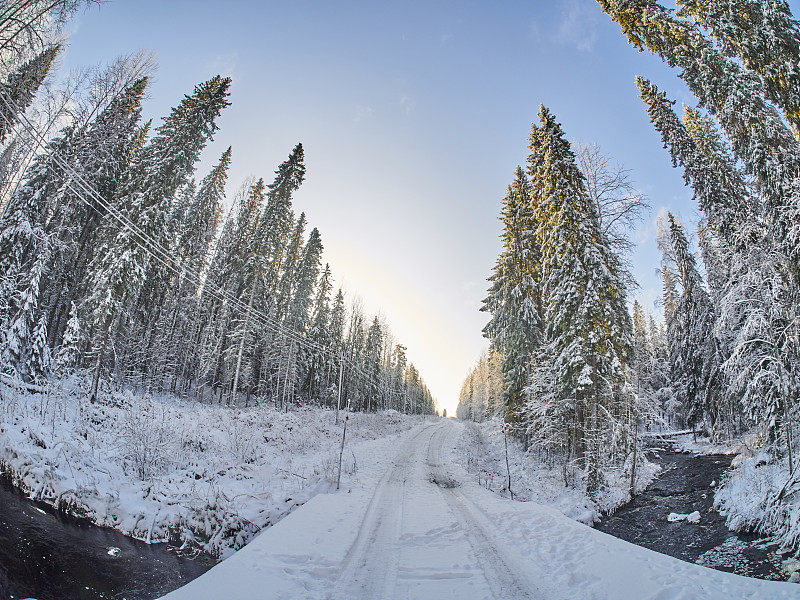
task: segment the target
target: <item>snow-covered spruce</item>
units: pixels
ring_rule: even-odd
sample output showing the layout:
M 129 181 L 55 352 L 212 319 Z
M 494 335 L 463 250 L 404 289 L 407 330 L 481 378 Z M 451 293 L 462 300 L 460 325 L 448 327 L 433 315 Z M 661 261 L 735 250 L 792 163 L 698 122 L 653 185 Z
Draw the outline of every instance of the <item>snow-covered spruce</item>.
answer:
M 341 430 L 332 411 L 307 407 L 284 412 L 265 406 L 242 409 L 179 400 L 173 397 L 135 396 L 128 392 L 103 395 L 103 403 L 88 402 L 89 378 L 73 376 L 38 388 L 2 385 L 3 402 L 0 406 L 0 472 L 31 497 L 48 502 L 59 509 L 148 542 L 175 540 L 217 556 L 224 556 L 248 543 L 259 530 L 272 524 L 315 495 L 335 486 Z M 388 411 L 371 414 L 351 413 L 342 470 L 356 472 L 359 456 L 348 448 L 359 441 L 396 434 L 412 427 L 422 419 Z

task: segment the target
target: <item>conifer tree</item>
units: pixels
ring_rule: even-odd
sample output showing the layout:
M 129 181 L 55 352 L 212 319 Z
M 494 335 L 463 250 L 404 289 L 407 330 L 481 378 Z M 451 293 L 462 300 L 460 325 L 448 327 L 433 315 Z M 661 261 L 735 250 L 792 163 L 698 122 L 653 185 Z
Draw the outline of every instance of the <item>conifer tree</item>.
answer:
M 288 308 L 286 321 L 288 325 L 296 331 L 303 334 L 307 333 L 312 305 L 314 287 L 320 272 L 321 258 L 323 247 L 318 228 L 313 228 L 303 249 L 295 269 L 294 284 L 292 292 L 292 298 Z
M 9 133 L 20 117 L 31 104 L 36 93 L 49 72 L 54 61 L 62 47 L 57 44 L 47 48 L 37 56 L 24 64 L 12 73 L 8 77 L 0 86 L 0 144 L 4 143 Z
M 219 226 L 222 214 L 222 208 L 225 196 L 225 187 L 231 162 L 232 150 L 229 146 L 221 156 L 219 161 L 216 165 L 202 181 L 196 195 L 192 200 L 192 204 L 187 208 L 178 239 L 177 248 L 182 264 L 196 272 L 204 271 L 213 240 Z
M 541 249 L 542 290 L 548 349 L 559 398 L 572 404 L 578 426 L 573 444 L 579 457 L 585 457 L 587 494 L 593 499 L 599 490 L 600 452 L 603 419 L 601 405 L 609 407 L 626 381 L 631 349 L 631 320 L 625 304 L 626 290 L 621 278 L 619 261 L 604 242 L 595 205 L 588 198 L 583 179 L 561 128 L 547 109 L 542 106 L 539 113 L 540 125 L 532 128 L 529 160 L 530 182 L 533 193 L 534 220 L 538 223 L 537 236 Z
M 738 171 L 724 144 L 710 124 L 695 111 L 686 108 L 686 119 L 689 129 L 672 110 L 672 102 L 650 82 L 641 78 L 637 78 L 640 95 L 648 107 L 648 113 L 655 127 L 661 134 L 665 145 L 670 151 L 674 166 L 683 166 L 685 182 L 692 186 L 697 200 L 712 226 L 730 245 L 739 244 L 738 236 L 744 235 L 753 224 L 757 212 L 751 207 L 759 201 L 752 198 L 743 175 Z
M 633 307 L 633 316 L 632 320 L 633 328 L 633 338 L 632 352 L 634 368 L 632 370 L 635 377 L 635 387 L 638 395 L 642 395 L 649 388 L 650 380 L 650 370 L 652 362 L 651 355 L 651 349 L 645 316 L 644 312 L 640 303 L 635 300 Z
M 367 410 L 374 410 L 377 406 L 377 400 L 380 392 L 381 364 L 381 350 L 383 334 L 380 322 L 376 316 L 373 320 L 367 332 L 365 343 L 364 362 L 364 370 L 367 380 Z
M 81 326 L 76 306 L 72 302 L 70 310 L 70 317 L 56 356 L 57 369 L 63 373 L 76 367 L 80 356 L 81 336 Z
M 317 398 L 321 386 L 325 397 L 320 399 L 327 401 L 328 388 L 332 369 L 331 359 L 335 354 L 332 335 L 329 329 L 331 316 L 330 293 L 332 289 L 332 276 L 330 266 L 326 264 L 317 282 L 310 323 L 308 338 L 313 345 L 313 347 L 305 351 L 303 359 L 306 366 L 306 373 L 304 387 L 311 399 Z M 320 349 L 326 349 L 328 353 L 323 353 Z
M 281 268 L 277 291 L 277 314 L 281 320 L 287 317 L 293 295 L 298 274 L 298 266 L 302 256 L 304 234 L 307 221 L 304 213 L 301 213 L 296 222 L 288 244 L 284 252 L 283 262 Z
M 668 214 L 670 238 L 681 285 L 681 292 L 675 308 L 675 318 L 680 320 L 683 334 L 677 345 L 679 371 L 675 374 L 683 403 L 690 408 L 688 412 L 689 426 L 696 426 L 704 416 L 709 418 L 712 432 L 719 418 L 723 389 L 721 366 L 723 360 L 714 331 L 715 316 L 714 308 L 697 269 L 694 257 L 689 250 L 688 243 L 682 226 L 673 214 Z
M 51 361 L 51 353 L 48 341 L 46 318 L 45 314 L 40 313 L 33 331 L 27 359 L 25 372 L 28 376 L 32 377 L 34 381 L 47 377 L 50 373 Z
M 54 343 L 62 336 L 72 302 L 79 304 L 85 300 L 89 266 L 94 256 L 98 228 L 111 202 L 137 143 L 142 100 L 148 80 L 141 77 L 125 88 L 90 122 L 76 136 L 70 161 L 70 173 L 64 175 L 68 182 L 80 176 L 100 197 L 94 197 L 84 186 L 70 183 L 48 201 L 49 208 L 45 228 L 47 234 L 55 238 L 59 251 L 53 257 L 45 286 L 48 292 L 47 310 L 50 315 L 50 336 Z
M 82 0 L 5 0 L 0 18 L 0 72 L 5 73 L 15 68 L 17 64 L 38 51 L 51 40 L 56 38 L 64 25 L 83 2 Z M 87 0 L 93 2 L 97 0 Z
M 511 413 L 522 402 L 524 389 L 527 384 L 529 363 L 540 340 L 542 327 L 541 316 L 541 292 L 539 288 L 540 270 L 539 248 L 534 239 L 536 224 L 532 214 L 530 199 L 531 189 L 526 174 L 519 166 L 515 172 L 514 182 L 508 188 L 501 215 L 504 227 L 502 236 L 503 250 L 490 277 L 491 287 L 481 309 L 492 316 L 482 332 L 504 356 L 503 370 L 505 381 L 504 400 Z
M 748 173 L 753 176 L 770 214 L 774 240 L 780 240 L 784 252 L 791 260 L 796 272 L 800 263 L 800 177 L 800 144 L 768 99 L 767 92 L 760 76 L 736 60 L 725 57 L 704 34 L 697 23 L 680 18 L 670 9 L 663 7 L 654 0 L 597 0 L 603 10 L 619 24 L 632 45 L 641 51 L 646 48 L 662 57 L 669 65 L 680 69 L 680 76 L 700 101 L 701 105 L 716 118 L 731 144 L 735 156 L 743 162 Z
M 297 144 L 288 157 L 276 170 L 273 182 L 268 186 L 266 206 L 260 219 L 260 226 L 257 234 L 258 244 L 267 258 L 265 278 L 270 293 L 274 293 L 278 288 L 282 264 L 293 225 L 292 196 L 303 182 L 306 171 L 302 144 Z
M 710 32 L 722 52 L 728 56 L 740 59 L 745 67 L 761 77 L 767 98 L 781 108 L 797 134 L 800 126 L 800 30 L 785 0 L 682 0 L 678 15 L 688 17 Z
M 113 240 L 107 251 L 99 254 L 93 267 L 94 277 L 90 301 L 96 326 L 97 361 L 91 398 L 96 398 L 103 355 L 113 321 L 121 314 L 122 304 L 128 297 L 137 294 L 146 276 L 149 264 L 147 245 L 141 234 L 163 245 L 163 228 L 172 197 L 181 185 L 186 182 L 200 153 L 217 128 L 215 121 L 222 109 L 228 105 L 227 98 L 231 80 L 217 76 L 195 88 L 193 95 L 185 98 L 158 129 L 154 138 L 137 154 L 116 194 L 118 208 L 130 222 L 135 223 L 140 234 L 110 216 L 104 219 L 104 227 L 108 232 L 105 238 Z

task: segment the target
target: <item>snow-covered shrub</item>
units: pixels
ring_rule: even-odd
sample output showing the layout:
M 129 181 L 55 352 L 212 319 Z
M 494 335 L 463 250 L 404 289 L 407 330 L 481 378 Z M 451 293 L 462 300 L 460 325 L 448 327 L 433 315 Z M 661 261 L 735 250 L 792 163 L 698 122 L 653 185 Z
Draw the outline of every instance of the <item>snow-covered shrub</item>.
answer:
M 608 512 L 630 499 L 630 470 L 632 465 L 631 456 L 622 466 L 605 468 L 601 473 L 601 482 L 595 502 L 590 501 L 585 494 L 582 470 L 575 465 L 566 468 L 563 460 L 554 460 L 550 454 L 534 447 L 526 450 L 518 439 L 508 436 L 508 454 L 512 489 L 516 500 L 531 501 L 552 506 L 567 516 L 588 524 L 594 523 L 601 512 Z M 508 498 L 508 478 L 505 461 L 505 445 L 502 432 L 503 424 L 499 418 L 480 423 L 466 422 L 456 448 L 456 458 L 477 481 L 482 486 Z M 637 457 L 636 490 L 642 490 L 656 476 L 660 469 L 657 465 L 647 462 L 641 453 Z
M 142 401 L 133 403 L 123 412 L 123 417 L 119 440 L 120 449 L 126 465 L 132 467 L 139 478 L 143 481 L 150 479 L 163 471 L 169 462 L 172 443 L 171 436 L 172 432 L 168 428 L 164 414 L 159 412 L 149 398 Z
M 790 476 L 786 458 L 779 458 L 765 451 L 745 449 L 734 461 L 733 467 L 715 493 L 715 505 L 727 518 L 727 526 L 734 531 L 755 531 L 763 535 L 774 536 L 775 540 L 787 549 L 797 550 L 800 546 L 800 499 L 796 496 L 800 488 L 797 484 L 797 477 Z
M 38 498 L 62 510 L 146 541 L 182 540 L 186 545 L 222 557 L 245 544 L 262 528 L 273 524 L 320 492 L 330 491 L 337 473 L 343 421 L 336 423 L 333 410 L 304 408 L 283 412 L 266 405 L 242 409 L 184 401 L 169 395 L 140 398 L 129 391 L 101 393 L 98 403 L 88 402 L 91 374 L 77 371 L 46 388 L 3 376 L 0 380 L 0 472 L 31 497 Z M 356 444 L 408 430 L 425 418 L 392 413 L 351 415 L 342 463 L 343 477 L 356 473 L 361 454 Z

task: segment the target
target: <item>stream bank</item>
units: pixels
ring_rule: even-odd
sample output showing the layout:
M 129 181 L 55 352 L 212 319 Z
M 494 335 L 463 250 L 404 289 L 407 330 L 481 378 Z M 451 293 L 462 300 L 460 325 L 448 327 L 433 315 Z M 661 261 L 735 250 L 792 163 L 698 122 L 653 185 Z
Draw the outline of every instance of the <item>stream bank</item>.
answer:
M 181 556 L 177 549 L 164 543 L 148 544 L 128 537 L 114 530 L 94 525 L 87 521 L 63 516 L 44 503 L 31 501 L 8 483 L 0 479 L 0 600 L 8 600 L 31 597 L 40 600 L 151 600 L 179 587 L 210 569 L 216 562 L 205 554 L 195 557 Z
M 669 448 L 652 448 L 648 451 L 648 459 L 662 465 L 662 474 L 642 493 L 611 515 L 605 516 L 595 527 L 599 530 L 633 543 L 683 560 L 721 570 L 764 579 L 787 580 L 790 574 L 781 566 L 785 557 L 775 553 L 778 547 L 753 534 L 732 532 L 726 526 L 726 518 L 713 508 L 715 487 L 719 485 L 732 460 L 733 455 L 696 455 Z M 700 520 L 696 524 L 686 520 L 668 522 L 668 516 L 672 513 L 687 515 L 695 511 L 700 512 Z

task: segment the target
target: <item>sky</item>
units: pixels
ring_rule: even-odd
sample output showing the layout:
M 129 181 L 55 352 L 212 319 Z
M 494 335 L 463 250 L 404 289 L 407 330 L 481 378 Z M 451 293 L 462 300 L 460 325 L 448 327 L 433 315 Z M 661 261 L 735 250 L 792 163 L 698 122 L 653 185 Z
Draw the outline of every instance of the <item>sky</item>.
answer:
M 304 145 L 307 179 L 294 198 L 295 212 L 305 211 L 310 227 L 318 227 L 335 280 L 351 298 L 359 296 L 368 315 L 381 314 L 422 375 L 440 407 L 454 414 L 461 383 L 488 344 L 481 331 L 489 316 L 479 311 L 500 246 L 500 204 L 517 165 L 525 165 L 528 135 L 542 103 L 549 108 L 573 143 L 593 143 L 628 169 L 636 187 L 648 196 L 652 210 L 631 235 L 637 246 L 630 260 L 641 288 L 633 295 L 660 319 L 655 219 L 664 210 L 678 211 L 689 224 L 697 220 L 697 207 L 647 117 L 634 83 L 635 75 L 646 76 L 679 103 L 697 103 L 673 71 L 649 53 L 638 53 L 593 0 L 463 1 L 311 1 L 113 0 L 81 12 L 72 23 L 63 70 L 111 62 L 115 57 L 144 49 L 156 51 L 159 67 L 144 106 L 144 117 L 159 120 L 198 84 L 217 74 L 233 77 L 230 104 L 218 121 L 220 129 L 204 152 L 195 174 L 201 179 L 230 144 L 233 154 L 227 194 L 229 201 L 248 175 L 272 181 L 275 170 L 299 141 Z

